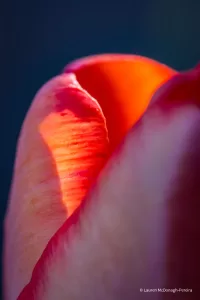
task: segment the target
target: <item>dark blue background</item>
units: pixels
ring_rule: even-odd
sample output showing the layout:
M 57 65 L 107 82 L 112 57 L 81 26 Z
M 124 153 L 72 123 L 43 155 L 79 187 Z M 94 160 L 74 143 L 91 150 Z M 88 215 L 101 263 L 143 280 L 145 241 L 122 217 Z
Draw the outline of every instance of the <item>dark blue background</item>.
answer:
M 81 0 L 77 1 L 73 0 L 19 1 L 8 1 L 4 3 L 0 9 L 0 31 L 1 91 L 0 105 L 1 119 L 1 141 L 0 152 L 1 162 L 0 167 L 1 197 L 0 218 L 3 219 L 11 179 L 16 143 L 22 121 L 34 95 L 44 82 L 61 71 L 68 62 L 76 58 L 91 54 L 106 52 L 121 52 L 145 55 L 161 61 L 179 70 L 189 68 L 196 64 L 200 58 L 200 23 L 199 19 L 200 7 L 200 1 L 184 0 L 135 0 L 111 1 L 107 0 L 95 1 Z

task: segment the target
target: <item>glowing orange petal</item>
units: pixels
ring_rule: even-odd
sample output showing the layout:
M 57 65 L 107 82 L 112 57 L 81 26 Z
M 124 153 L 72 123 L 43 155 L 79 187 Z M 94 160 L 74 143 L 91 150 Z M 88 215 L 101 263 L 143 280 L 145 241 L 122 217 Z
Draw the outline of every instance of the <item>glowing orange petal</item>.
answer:
M 105 162 L 108 154 L 108 141 L 104 118 L 98 104 L 86 94 L 77 83 L 74 76 L 70 74 L 64 74 L 48 82 L 36 96 L 25 120 L 20 137 L 18 146 L 12 187 L 9 206 L 5 224 L 5 247 L 4 251 L 5 277 L 5 299 L 15 299 L 25 285 L 30 279 L 33 268 L 47 244 L 49 240 L 79 204 Z
M 149 104 L 153 95 L 160 86 L 177 73 L 165 65 L 144 57 L 131 55 L 108 54 L 106 55 L 99 55 L 78 60 L 66 67 L 66 72 L 74 72 L 80 85 L 96 99 L 100 105 L 105 116 L 107 125 L 111 149 L 112 150 L 116 147 L 133 124 L 141 117 Z

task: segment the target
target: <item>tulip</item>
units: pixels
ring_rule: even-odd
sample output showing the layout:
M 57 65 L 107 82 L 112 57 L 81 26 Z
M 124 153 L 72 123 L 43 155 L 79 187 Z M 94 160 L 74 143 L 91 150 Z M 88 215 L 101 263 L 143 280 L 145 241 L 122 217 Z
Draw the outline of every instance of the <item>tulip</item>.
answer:
M 186 72 L 177 72 L 166 66 L 153 60 L 139 56 L 111 54 L 88 57 L 69 64 L 62 73 L 45 84 L 37 94 L 26 116 L 19 138 L 9 203 L 5 220 L 4 261 L 4 296 L 6 300 L 62 300 L 66 299 L 75 300 L 162 299 L 163 292 L 145 294 L 145 289 L 168 288 L 189 289 L 177 292 L 177 299 L 182 299 L 190 293 L 189 299 L 193 299 L 199 282 L 197 269 L 200 246 L 198 241 L 200 230 L 198 215 L 200 192 L 199 184 L 200 172 L 200 140 L 199 136 L 200 124 L 199 104 L 200 100 L 200 66 Z M 166 299 L 171 299 L 172 292 L 165 293 Z

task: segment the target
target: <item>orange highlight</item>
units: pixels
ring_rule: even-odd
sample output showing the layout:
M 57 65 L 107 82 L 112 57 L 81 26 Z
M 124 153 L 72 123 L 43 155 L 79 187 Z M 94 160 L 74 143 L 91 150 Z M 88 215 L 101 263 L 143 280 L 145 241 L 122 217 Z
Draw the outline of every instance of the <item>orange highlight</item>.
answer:
M 85 90 L 97 100 L 101 107 L 105 116 L 109 135 L 110 145 L 112 151 L 121 141 L 127 132 L 138 120 L 142 115 L 148 106 L 153 95 L 159 87 L 175 74 L 177 73 L 168 67 L 153 60 L 144 57 L 128 55 L 101 55 L 78 60 L 66 67 L 65 72 L 74 72 L 79 83 Z

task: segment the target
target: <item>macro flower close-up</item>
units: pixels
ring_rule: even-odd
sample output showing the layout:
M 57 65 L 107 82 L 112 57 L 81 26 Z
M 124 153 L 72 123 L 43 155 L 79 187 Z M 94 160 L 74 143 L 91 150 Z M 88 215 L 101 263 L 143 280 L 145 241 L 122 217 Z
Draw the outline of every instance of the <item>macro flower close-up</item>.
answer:
M 198 222 L 200 191 L 199 185 L 200 171 L 200 110 L 200 69 L 199 65 L 187 71 L 179 72 L 155 60 L 141 56 L 124 54 L 103 54 L 82 58 L 67 65 L 62 73 L 47 82 L 36 94 L 27 113 L 19 136 L 13 174 L 12 185 L 4 224 L 3 275 L 4 300 L 80 300 L 121 300 L 165 299 L 171 299 L 174 293 L 151 293 L 149 297 L 139 290 L 144 287 L 153 288 L 163 287 L 167 289 L 180 288 L 186 290 L 176 294 L 176 299 L 197 299 L 199 280 L 198 270 L 200 245 L 199 240 L 200 226 Z

